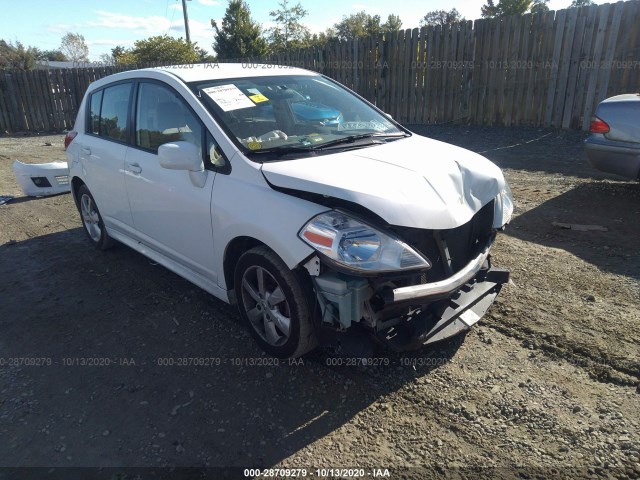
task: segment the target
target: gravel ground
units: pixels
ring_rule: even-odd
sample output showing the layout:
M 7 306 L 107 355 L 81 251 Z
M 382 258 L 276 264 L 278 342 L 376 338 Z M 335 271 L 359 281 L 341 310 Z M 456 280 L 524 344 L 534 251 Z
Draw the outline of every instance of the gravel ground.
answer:
M 0 208 L 0 420 L 0 467 L 197 467 L 216 479 L 224 473 L 242 478 L 243 470 L 223 471 L 214 468 L 305 468 L 309 477 L 348 477 L 348 472 L 318 472 L 314 469 L 362 468 L 367 478 L 388 468 L 391 478 L 640 478 L 640 184 L 618 180 L 591 170 L 583 158 L 582 134 L 535 129 L 450 126 L 414 127 L 414 131 L 482 153 L 504 168 L 517 201 L 515 218 L 494 247 L 494 264 L 512 271 L 512 282 L 506 286 L 487 316 L 469 333 L 437 348 L 401 355 L 377 350 L 374 365 L 365 369 L 345 366 L 349 356 L 330 344 L 296 362 L 278 362 L 263 356 L 240 325 L 237 311 L 124 246 L 99 254 L 87 242 L 70 195 L 24 199 L 10 169 L 13 159 L 34 163 L 64 158 L 61 135 L 0 139 L 0 194 L 19 197 Z M 584 232 L 559 228 L 553 222 L 599 225 L 608 230 Z M 207 358 L 210 365 L 176 366 L 180 358 Z M 97 473 L 89 469 L 83 479 Z

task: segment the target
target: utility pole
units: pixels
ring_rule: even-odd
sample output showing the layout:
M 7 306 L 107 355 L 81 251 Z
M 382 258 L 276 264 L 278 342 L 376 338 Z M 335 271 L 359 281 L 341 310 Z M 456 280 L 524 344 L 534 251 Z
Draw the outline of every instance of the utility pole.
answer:
M 190 38 L 190 33 L 188 21 L 187 3 L 185 2 L 188 0 L 182 0 L 183 10 L 184 22 L 185 26 L 186 38 L 187 43 L 191 43 Z

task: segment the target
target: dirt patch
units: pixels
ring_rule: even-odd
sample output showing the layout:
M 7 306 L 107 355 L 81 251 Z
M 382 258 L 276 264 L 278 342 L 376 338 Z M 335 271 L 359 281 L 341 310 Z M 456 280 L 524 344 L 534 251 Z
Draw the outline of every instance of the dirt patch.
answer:
M 316 476 L 315 468 L 389 468 L 392 478 L 428 478 L 444 474 L 466 478 L 598 477 L 637 478 L 640 474 L 640 185 L 594 172 L 584 161 L 580 134 L 546 130 L 441 126 L 415 127 L 415 131 L 483 153 L 504 169 L 516 198 L 516 217 L 494 247 L 494 264 L 512 271 L 512 283 L 506 286 L 488 315 L 466 336 L 432 350 L 399 356 L 376 351 L 377 367 L 349 368 L 331 345 L 305 357 L 301 363 L 277 362 L 262 356 L 240 324 L 235 310 L 124 246 L 102 254 L 93 250 L 84 236 L 71 196 L 23 199 L 10 167 L 14 158 L 30 163 L 63 160 L 62 135 L 0 139 L 0 194 L 20 197 L 0 209 L 0 360 L 0 467 L 36 466 L 305 468 Z M 606 226 L 606 231 L 578 231 L 556 227 L 553 222 Z

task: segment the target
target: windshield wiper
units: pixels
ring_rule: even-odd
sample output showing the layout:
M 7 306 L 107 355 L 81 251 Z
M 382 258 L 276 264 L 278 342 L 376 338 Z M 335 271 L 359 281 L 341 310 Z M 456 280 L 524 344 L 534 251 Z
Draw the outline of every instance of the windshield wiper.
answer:
M 354 142 L 361 139 L 372 138 L 378 140 L 383 140 L 386 138 L 395 138 L 393 139 L 401 138 L 407 136 L 405 133 L 397 134 L 369 133 L 359 134 L 351 135 L 341 138 L 329 141 L 322 144 L 312 146 L 313 150 L 320 150 L 331 147 L 344 144 L 351 143 L 356 143 Z M 378 143 L 383 143 L 381 142 L 375 142 Z
M 276 154 L 283 155 L 291 153 L 306 153 L 311 152 L 314 150 L 313 146 L 300 146 L 282 145 L 282 146 L 250 151 L 249 154 Z
M 275 154 L 282 156 L 289 154 L 302 153 L 312 153 L 337 146 L 348 144 L 355 144 L 356 141 L 363 139 L 371 138 L 376 140 L 371 144 L 382 144 L 386 140 L 403 138 L 409 136 L 403 133 L 397 134 L 369 133 L 352 135 L 333 140 L 317 145 L 283 145 L 276 147 L 250 151 L 249 154 Z M 359 147 L 360 145 L 354 145 Z

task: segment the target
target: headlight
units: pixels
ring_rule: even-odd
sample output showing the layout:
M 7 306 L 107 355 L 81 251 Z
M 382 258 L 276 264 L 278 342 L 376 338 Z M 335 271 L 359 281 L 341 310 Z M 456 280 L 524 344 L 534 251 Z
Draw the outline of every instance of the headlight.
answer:
M 382 232 L 337 210 L 318 215 L 309 221 L 299 232 L 299 237 L 313 248 L 338 263 L 348 268 L 368 272 L 376 272 L 406 270 L 421 268 L 426 269 L 431 267 L 430 262 L 412 248 L 397 238 Z
M 514 210 L 514 205 L 513 196 L 510 188 L 505 178 L 505 186 L 496 198 L 494 206 L 494 221 L 493 228 L 502 228 L 510 221 Z

